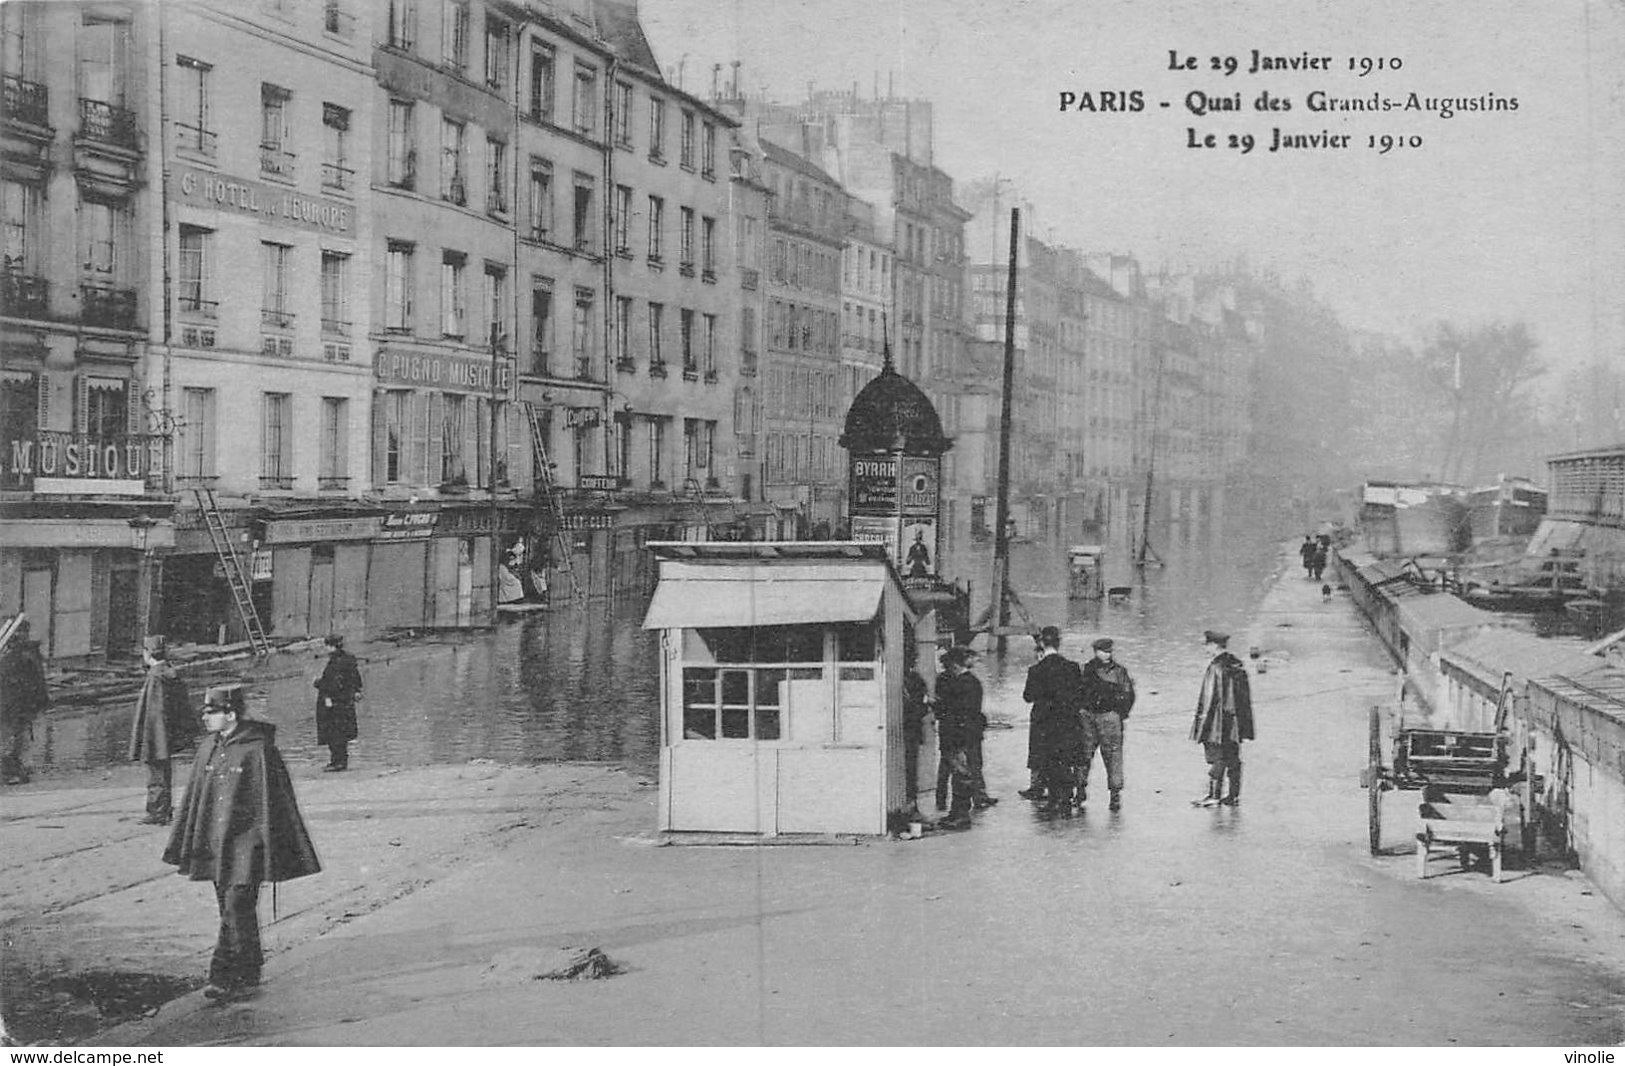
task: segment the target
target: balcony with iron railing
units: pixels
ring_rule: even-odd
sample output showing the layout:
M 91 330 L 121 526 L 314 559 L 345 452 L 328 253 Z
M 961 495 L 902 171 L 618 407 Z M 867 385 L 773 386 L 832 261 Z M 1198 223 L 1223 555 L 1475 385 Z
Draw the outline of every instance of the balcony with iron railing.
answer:
M 758 368 L 758 356 L 756 350 L 749 348 L 741 348 L 741 364 L 740 371 L 743 376 L 756 376 Z
M 177 121 L 175 125 L 176 147 L 181 154 L 190 154 L 212 160 L 217 155 L 217 134 L 213 131 L 199 126 Z
M 178 310 L 185 315 L 210 319 L 215 319 L 217 315 L 218 301 L 202 299 L 199 295 L 179 295 L 177 302 Z
M 261 308 L 262 326 L 285 330 L 292 329 L 295 321 L 295 313 L 280 309 L 268 308 Z
M 48 131 L 48 89 L 44 84 L 26 80 L 14 75 L 3 75 L 3 98 L 6 125 L 22 124 Z
M 337 335 L 349 335 L 353 327 L 353 323 L 336 317 L 330 317 L 325 314 L 320 319 L 321 329 L 324 334 Z
M 318 490 L 325 492 L 346 491 L 351 480 L 348 475 L 323 474 L 318 476 Z
M 293 488 L 294 479 L 292 475 L 272 474 L 262 473 L 259 478 L 259 485 L 262 490 L 287 491 Z
M 43 276 L 22 273 L 8 268 L 0 276 L 0 315 L 17 318 L 44 319 L 49 316 L 49 280 Z
M 260 148 L 261 170 L 262 175 L 288 180 L 292 180 L 294 176 L 294 162 L 297 155 L 276 143 L 261 143 Z
M 81 285 L 82 306 L 82 321 L 87 325 L 106 328 L 127 330 L 136 328 L 136 290 L 86 283 Z
M 740 273 L 742 290 L 754 291 L 758 288 L 760 276 L 760 270 L 753 268 L 741 268 Z
M 344 166 L 340 163 L 324 162 L 322 166 L 322 186 L 324 190 L 344 192 L 350 189 L 354 182 L 354 169 Z
M 133 111 L 104 101 L 80 98 L 80 136 L 85 139 L 130 150 L 139 150 L 137 115 Z

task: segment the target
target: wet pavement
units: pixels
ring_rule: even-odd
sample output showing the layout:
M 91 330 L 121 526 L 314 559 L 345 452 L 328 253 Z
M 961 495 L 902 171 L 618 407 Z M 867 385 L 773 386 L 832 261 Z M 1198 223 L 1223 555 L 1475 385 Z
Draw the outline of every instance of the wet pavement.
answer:
M 633 783 L 594 779 L 589 798 L 559 780 L 507 786 L 492 804 L 520 822 L 496 848 L 422 826 L 422 846 L 470 853 L 459 866 L 405 863 L 394 874 L 420 883 L 372 908 L 279 938 L 258 1000 L 218 1009 L 192 994 L 101 1037 L 105 1042 L 155 1044 L 918 1044 L 1605 1045 L 1625 1039 L 1625 916 L 1563 866 L 1513 861 L 1505 884 L 1441 860 L 1419 881 L 1410 854 L 1368 855 L 1364 792 L 1358 786 L 1368 707 L 1393 693 L 1389 665 L 1343 595 L 1323 603 L 1319 589 L 1291 571 L 1266 583 L 1242 574 L 1231 597 L 1172 582 L 1067 616 L 1068 649 L 1107 631 L 1140 684 L 1141 700 L 1129 722 L 1126 809 L 1048 817 L 1013 795 L 1025 782 L 1026 710 L 1017 697 L 1026 651 L 1018 642 L 1008 671 L 987 668 L 990 711 L 1010 727 L 988 734 L 989 783 L 1004 798 L 968 831 L 842 847 L 654 847 L 652 797 Z M 1229 626 L 1239 649 L 1255 646 L 1259 739 L 1246 747 L 1246 798 L 1238 809 L 1190 807 L 1205 781 L 1200 749 L 1185 737 L 1205 656 L 1197 634 L 1211 626 Z M 347 779 L 345 798 L 315 792 L 327 782 L 300 782 L 319 847 L 344 825 L 346 808 L 421 813 L 433 797 L 477 794 L 480 783 L 418 776 L 465 772 L 435 767 Z M 532 980 L 564 948 L 601 947 L 626 973 L 582 983 Z M 189 894 L 196 940 L 211 933 L 207 900 Z M 358 878 L 341 850 L 321 878 Z M 376 833 L 348 838 L 362 850 Z

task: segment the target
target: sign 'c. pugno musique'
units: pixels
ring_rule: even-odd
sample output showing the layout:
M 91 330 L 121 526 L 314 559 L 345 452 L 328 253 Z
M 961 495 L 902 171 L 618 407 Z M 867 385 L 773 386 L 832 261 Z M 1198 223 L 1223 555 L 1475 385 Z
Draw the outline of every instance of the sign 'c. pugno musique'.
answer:
M 352 238 L 355 234 L 354 205 L 293 191 L 283 186 L 213 172 L 183 165 L 175 165 L 171 187 L 173 199 L 182 204 L 252 216 L 267 223 Z

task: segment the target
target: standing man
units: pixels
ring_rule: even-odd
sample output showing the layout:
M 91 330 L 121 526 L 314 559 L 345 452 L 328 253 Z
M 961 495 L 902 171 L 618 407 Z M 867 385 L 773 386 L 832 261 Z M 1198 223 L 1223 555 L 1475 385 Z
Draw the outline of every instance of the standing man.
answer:
M 274 742 L 275 726 L 247 717 L 242 685 L 212 686 L 206 693 L 203 720 L 208 734 L 195 757 L 191 777 L 162 859 L 191 880 L 213 881 L 221 922 L 204 995 L 220 1003 L 249 998 L 259 984 L 263 960 L 257 912 L 260 885 L 266 881 L 279 882 L 318 873 L 321 867 L 299 812 L 287 770 Z
M 1047 798 L 1049 811 L 1062 812 L 1070 809 L 1073 791 L 1073 771 L 1082 747 L 1082 727 L 1079 718 L 1083 685 L 1082 672 L 1076 663 L 1060 655 L 1061 634 L 1057 627 L 1049 626 L 1042 630 L 1038 638 L 1042 656 L 1028 671 L 1022 698 L 1031 703 L 1028 765 L 1039 777 L 1030 799 Z
M 980 682 L 969 670 L 975 652 L 967 646 L 957 645 L 945 651 L 943 658 L 944 673 L 938 678 L 936 689 L 936 712 L 940 753 L 939 783 L 945 771 L 951 785 L 951 805 L 948 816 L 939 823 L 942 828 L 958 829 L 971 827 L 970 810 L 975 803 L 977 786 L 971 750 L 980 746 L 980 736 L 987 723 L 982 710 L 983 691 Z
M 330 772 L 345 771 L 348 764 L 348 744 L 358 736 L 355 705 L 363 686 L 356 658 L 344 650 L 344 638 L 336 633 L 327 637 L 325 641 L 330 653 L 324 672 L 314 685 L 318 692 L 316 714 L 318 743 L 328 746 L 331 760 L 323 769 Z
M 1227 651 L 1229 635 L 1208 629 L 1204 634 L 1205 644 L 1217 651 L 1204 675 L 1190 738 L 1203 744 L 1208 770 L 1208 790 L 1206 796 L 1193 802 L 1195 806 L 1235 805 L 1239 803 L 1242 782 L 1241 743 L 1254 738 L 1254 723 L 1248 674 L 1242 662 Z M 1221 792 L 1226 775 L 1231 782 L 1228 794 Z
M 35 720 L 48 709 L 49 696 L 39 644 L 30 638 L 31 628 L 27 618 L 19 615 L 12 632 L 0 656 L 0 735 L 0 775 L 6 785 L 27 784 L 31 776 L 25 762 Z
M 145 814 L 139 824 L 169 825 L 172 817 L 172 757 L 195 742 L 199 731 L 185 684 L 168 658 L 166 637 L 154 635 L 146 638 L 142 654 L 147 670 L 136 700 L 129 745 L 129 760 L 145 762 L 147 769 L 147 792 Z
M 1317 545 L 1312 535 L 1306 533 L 1303 544 L 1299 547 L 1299 553 L 1306 577 L 1313 578 L 1313 564 L 1317 549 Z
M 912 816 L 918 816 L 916 797 L 918 789 L 919 752 L 924 740 L 924 722 L 929 713 L 929 693 L 927 683 L 917 669 L 918 650 L 915 644 L 911 640 L 905 644 L 905 670 L 903 684 L 903 721 L 907 812 Z
M 1086 800 L 1088 779 L 1096 750 L 1100 752 L 1106 767 L 1110 794 L 1109 810 L 1121 809 L 1121 793 L 1124 786 L 1123 726 L 1135 701 L 1134 683 L 1127 670 L 1113 659 L 1114 641 L 1104 636 L 1093 642 L 1094 657 L 1083 665 L 1082 749 L 1079 759 L 1077 803 L 1081 806 Z

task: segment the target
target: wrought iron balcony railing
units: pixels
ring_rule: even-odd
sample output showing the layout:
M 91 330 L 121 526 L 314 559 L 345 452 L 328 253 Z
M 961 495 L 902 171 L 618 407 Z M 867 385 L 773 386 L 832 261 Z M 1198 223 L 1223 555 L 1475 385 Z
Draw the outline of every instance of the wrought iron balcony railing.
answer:
M 214 131 L 182 122 L 175 122 L 177 149 L 189 152 L 209 158 L 214 158 L 217 151 L 217 135 Z
M 18 273 L 9 270 L 0 275 L 0 315 L 19 318 L 42 319 L 48 317 L 49 305 L 49 280 L 43 276 Z
M 323 162 L 322 167 L 322 185 L 324 189 L 343 191 L 350 188 L 354 180 L 354 169 L 335 163 Z
M 103 143 L 136 150 L 139 146 L 137 118 L 133 111 L 103 101 L 80 98 L 80 132 L 83 137 Z
M 196 296 L 182 295 L 178 299 L 178 308 L 180 312 L 206 318 L 213 319 L 217 317 L 218 301 L 208 300 Z
M 262 311 L 262 325 L 282 329 L 292 329 L 296 314 L 284 310 L 265 308 Z
M 260 146 L 261 158 L 261 170 L 263 174 L 287 178 L 293 178 L 296 155 L 277 144 L 263 142 Z
M 3 79 L 4 89 L 3 95 L 6 117 L 9 122 L 23 123 L 48 129 L 48 89 L 44 84 L 23 79 L 13 75 L 5 75 Z
M 132 289 L 123 289 L 94 284 L 83 284 L 80 289 L 83 302 L 82 319 L 86 325 L 117 329 L 133 329 L 136 325 L 136 291 Z
M 352 322 L 324 315 L 321 319 L 321 329 L 323 333 L 332 334 L 349 334 L 353 326 Z

